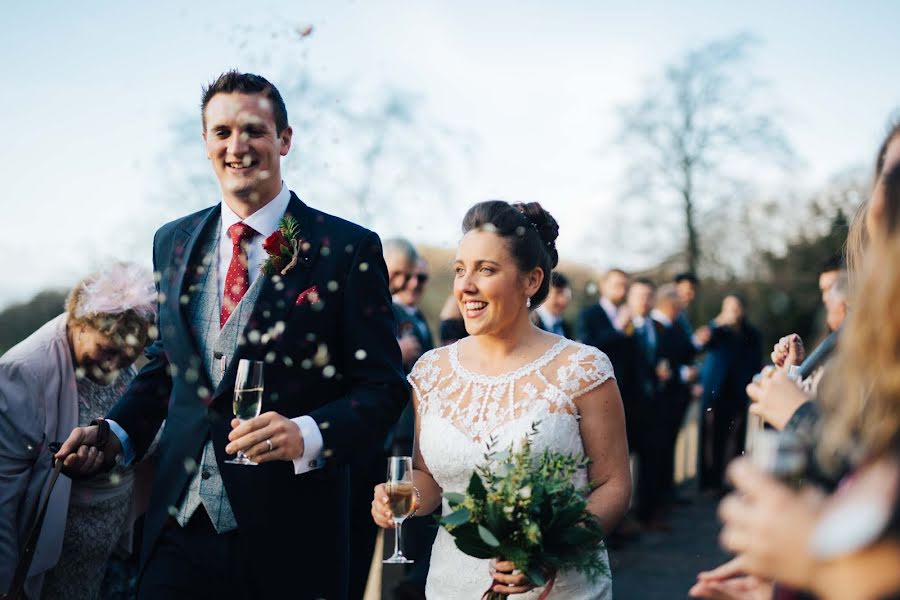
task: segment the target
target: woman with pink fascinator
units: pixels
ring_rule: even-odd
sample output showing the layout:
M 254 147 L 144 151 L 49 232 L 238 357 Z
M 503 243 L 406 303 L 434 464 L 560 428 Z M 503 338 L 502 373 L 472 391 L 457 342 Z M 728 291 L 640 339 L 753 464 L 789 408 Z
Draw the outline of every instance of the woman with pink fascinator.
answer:
M 31 515 L 49 486 L 53 457 L 47 445 L 64 440 L 72 429 L 104 416 L 136 374 L 133 364 L 150 338 L 156 310 L 155 282 L 150 271 L 132 264 L 116 263 L 81 280 L 68 295 L 64 313 L 54 318 L 0 358 L 0 594 L 8 591 L 32 521 Z M 60 477 L 53 488 L 25 585 L 27 598 L 97 598 L 106 565 L 119 537 L 130 532 L 134 469 L 120 467 L 91 479 L 75 481 Z

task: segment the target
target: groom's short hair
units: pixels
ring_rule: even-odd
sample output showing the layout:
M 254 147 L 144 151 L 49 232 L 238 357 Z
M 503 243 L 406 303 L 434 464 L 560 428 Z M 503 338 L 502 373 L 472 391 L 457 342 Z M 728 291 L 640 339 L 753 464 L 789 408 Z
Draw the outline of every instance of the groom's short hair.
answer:
M 285 104 L 277 88 L 262 76 L 250 73 L 242 73 L 236 70 L 230 70 L 220 75 L 207 86 L 203 87 L 201 106 L 201 113 L 204 129 L 206 128 L 205 110 L 209 102 L 217 93 L 264 94 L 271 103 L 276 129 L 276 134 L 280 135 L 283 130 L 288 127 L 288 118 Z

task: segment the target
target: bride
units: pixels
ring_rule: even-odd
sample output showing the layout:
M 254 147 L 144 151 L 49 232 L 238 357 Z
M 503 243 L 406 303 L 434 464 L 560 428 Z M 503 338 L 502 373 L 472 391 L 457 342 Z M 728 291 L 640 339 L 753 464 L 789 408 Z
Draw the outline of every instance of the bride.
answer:
M 441 507 L 445 514 L 449 510 L 441 495 L 445 492 L 464 492 L 473 469 L 484 461 L 486 443 L 494 439 L 497 449 L 521 442 L 535 423 L 539 424 L 532 444 L 537 453 L 549 448 L 559 452 L 586 454 L 592 462 L 578 485 L 591 485 L 587 508 L 599 518 L 606 532 L 612 530 L 629 506 L 631 487 L 622 403 L 609 359 L 598 350 L 543 331 L 532 324 L 529 313 L 547 297 L 551 271 L 558 259 L 554 243 L 559 231 L 555 219 L 537 203 L 521 204 L 491 201 L 474 205 L 463 218 L 463 236 L 456 255 L 454 292 L 470 336 L 456 343 L 422 355 L 409 376 L 416 413 L 416 438 L 414 484 L 419 497 L 417 516 L 429 514 Z M 429 600 L 477 600 L 490 585 L 502 594 L 524 594 L 518 598 L 537 598 L 541 593 L 508 561 L 475 559 L 458 550 L 449 534 L 441 528 L 434 544 L 426 590 Z M 591 583 L 576 572 L 561 572 L 549 597 L 553 599 L 582 600 L 612 598 L 611 579 Z M 392 528 L 384 485 L 376 486 L 372 506 L 373 519 L 382 528 Z

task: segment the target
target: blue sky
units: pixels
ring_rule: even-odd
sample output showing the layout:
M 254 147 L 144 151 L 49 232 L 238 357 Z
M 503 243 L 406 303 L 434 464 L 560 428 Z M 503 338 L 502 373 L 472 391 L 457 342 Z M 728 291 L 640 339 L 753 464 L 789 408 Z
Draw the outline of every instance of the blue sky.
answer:
M 177 198 L 159 201 L 177 174 L 159 159 L 173 148 L 172 122 L 198 110 L 200 85 L 227 68 L 262 69 L 276 83 L 293 70 L 304 68 L 318 81 L 343 90 L 358 104 L 387 85 L 418 95 L 423 109 L 437 122 L 478 136 L 470 164 L 447 168 L 453 184 L 445 198 L 428 189 L 405 189 L 397 198 L 398 218 L 381 221 L 379 233 L 450 245 L 457 237 L 458 219 L 436 219 L 414 207 L 446 204 L 456 210 L 483 199 L 540 200 L 561 221 L 561 253 L 601 268 L 616 263 L 640 266 L 652 260 L 611 245 L 579 246 L 587 232 L 616 213 L 623 160 L 608 143 L 618 127 L 616 108 L 639 95 L 642 83 L 690 47 L 745 30 L 761 40 L 751 60 L 755 73 L 770 82 L 765 98 L 782 109 L 784 129 L 805 165 L 789 182 L 796 190 L 814 189 L 840 170 L 868 164 L 892 111 L 900 104 L 900 80 L 894 76 L 900 41 L 895 26 L 900 8 L 895 2 L 728 2 L 495 2 L 361 1 L 301 2 L 66 2 L 49 0 L 9 5 L 0 24 L 0 53 L 4 58 L 4 93 L 0 95 L 0 124 L 7 138 L 0 151 L 6 185 L 2 195 L 5 229 L 0 252 L 17 258 L 0 263 L 0 305 L 27 298 L 43 287 L 64 287 L 112 257 L 148 262 L 154 228 L 186 211 Z M 287 181 L 313 205 L 354 219 L 351 205 L 314 181 Z M 196 144 L 178 150 L 199 166 L 205 161 L 198 128 Z M 272 38 L 308 23 L 315 28 L 310 36 Z M 331 165 L 329 176 L 340 180 L 342 165 Z M 270 47 L 278 51 L 267 59 L 261 56 Z

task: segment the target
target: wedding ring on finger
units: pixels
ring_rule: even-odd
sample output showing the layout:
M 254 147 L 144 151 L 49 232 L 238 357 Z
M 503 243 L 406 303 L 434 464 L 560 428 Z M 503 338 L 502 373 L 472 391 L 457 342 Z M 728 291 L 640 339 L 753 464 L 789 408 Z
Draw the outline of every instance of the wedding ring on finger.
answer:
M 274 450 L 274 446 L 270 438 L 268 438 L 265 440 L 268 446 L 268 451 L 270 452 Z

